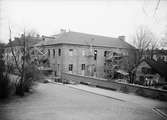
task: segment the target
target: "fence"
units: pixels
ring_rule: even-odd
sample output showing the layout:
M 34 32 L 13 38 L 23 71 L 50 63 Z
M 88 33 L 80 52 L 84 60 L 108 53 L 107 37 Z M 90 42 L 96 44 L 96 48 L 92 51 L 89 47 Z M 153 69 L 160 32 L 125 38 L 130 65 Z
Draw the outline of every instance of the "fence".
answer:
M 62 81 L 65 82 L 71 82 L 87 84 L 92 85 L 97 87 L 106 88 L 108 89 L 120 91 L 128 93 L 134 93 L 142 96 L 149 97 L 162 100 L 167 100 L 167 90 L 160 90 L 152 88 L 150 88 L 143 86 L 137 85 L 126 83 L 120 83 L 112 81 L 107 81 L 106 79 L 91 77 L 79 75 L 66 73 L 62 73 Z

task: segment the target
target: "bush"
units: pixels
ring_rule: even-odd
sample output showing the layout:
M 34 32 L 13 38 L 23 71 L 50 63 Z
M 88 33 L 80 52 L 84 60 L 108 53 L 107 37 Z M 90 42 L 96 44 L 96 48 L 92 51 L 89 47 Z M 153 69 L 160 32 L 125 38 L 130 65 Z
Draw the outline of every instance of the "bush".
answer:
M 134 81 L 134 84 L 143 85 L 145 83 L 142 81 Z
M 36 83 L 36 81 L 40 81 L 42 78 L 42 76 L 40 72 L 35 66 L 29 65 L 30 66 L 26 66 L 24 69 L 24 76 L 22 79 L 20 76 L 20 81 L 19 79 L 18 83 L 15 84 L 16 90 L 16 95 L 24 96 L 24 92 L 30 92 L 30 91 L 32 88 Z
M 5 98 L 9 97 L 9 96 L 11 92 L 11 86 L 12 88 L 8 74 L 2 75 L 1 73 L 0 78 L 0 98 L 3 98 L 1 99 Z
M 0 43 L 0 98 L 7 98 L 9 96 L 11 88 L 10 90 L 10 80 L 5 68 L 4 53 L 4 45 Z
M 22 80 L 20 79 L 18 83 L 15 83 L 15 90 L 16 88 L 15 94 L 20 96 L 24 96 L 24 91 L 22 82 L 19 82 Z
M 125 93 L 129 93 L 129 90 L 127 86 L 125 85 L 123 86 L 121 86 L 120 91 L 121 91 Z
M 167 90 L 167 85 L 164 85 L 162 88 L 162 89 Z
M 138 88 L 135 92 L 136 94 L 144 97 L 148 97 L 144 90 L 142 88 Z
M 167 98 L 163 93 L 159 93 L 158 95 L 157 93 L 156 99 L 163 100 L 161 101 L 166 101 L 167 99 Z

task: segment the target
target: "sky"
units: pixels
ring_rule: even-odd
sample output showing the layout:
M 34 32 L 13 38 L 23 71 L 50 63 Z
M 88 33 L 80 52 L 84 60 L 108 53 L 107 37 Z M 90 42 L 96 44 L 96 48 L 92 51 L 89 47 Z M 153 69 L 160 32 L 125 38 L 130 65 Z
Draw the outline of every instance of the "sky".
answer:
M 59 33 L 60 29 L 63 29 L 79 32 L 94 34 L 106 36 L 117 37 L 120 35 L 126 36 L 126 40 L 130 43 L 132 42 L 132 37 L 136 30 L 140 26 L 147 26 L 154 34 L 160 38 L 164 36 L 167 29 L 167 0 L 161 0 L 158 8 L 155 12 L 158 0 L 0 0 L 0 41 L 7 43 L 9 38 L 9 25 L 12 31 L 12 38 L 18 36 L 24 31 L 29 31 L 33 30 L 41 35 L 47 35 L 45 36 L 53 35 Z

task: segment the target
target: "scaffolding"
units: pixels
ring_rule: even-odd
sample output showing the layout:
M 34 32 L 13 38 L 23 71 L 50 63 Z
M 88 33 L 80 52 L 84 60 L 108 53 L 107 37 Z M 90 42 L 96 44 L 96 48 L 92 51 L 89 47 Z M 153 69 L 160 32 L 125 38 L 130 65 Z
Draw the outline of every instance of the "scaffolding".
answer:
M 91 39 L 88 43 L 87 41 L 88 46 L 87 53 L 86 51 L 87 63 L 88 63 L 86 67 L 87 75 L 90 76 L 95 76 L 96 71 L 96 67 L 94 59 L 95 52 L 94 54 L 93 44 L 92 46 L 93 42 L 94 39 Z
M 35 47 L 31 48 L 31 53 L 30 53 L 32 60 L 31 62 L 38 66 L 39 69 L 44 69 L 48 68 L 49 70 L 50 64 L 49 66 L 48 54 L 48 50 L 44 47 Z
M 108 79 L 113 79 L 116 77 L 114 75 L 116 71 L 120 69 L 121 66 L 120 65 L 122 61 L 123 57 L 124 56 L 120 53 L 118 52 L 108 51 L 107 50 L 105 59 L 104 68 L 105 76 L 104 77 Z

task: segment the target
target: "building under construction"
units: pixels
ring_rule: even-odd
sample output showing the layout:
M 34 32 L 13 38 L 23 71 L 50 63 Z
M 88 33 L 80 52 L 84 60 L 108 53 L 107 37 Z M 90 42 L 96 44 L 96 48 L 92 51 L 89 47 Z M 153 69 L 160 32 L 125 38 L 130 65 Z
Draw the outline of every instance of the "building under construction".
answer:
M 115 70 L 124 69 L 124 65 L 126 65 L 126 63 L 122 63 L 126 61 L 122 59 L 124 56 L 128 56 L 128 61 L 129 59 L 132 64 L 134 60 L 135 48 L 129 44 L 124 40 L 124 36 L 121 36 L 117 38 L 107 37 L 101 36 L 82 33 L 70 31 L 61 30 L 61 33 L 49 37 L 45 37 L 44 40 L 34 45 L 34 49 L 40 49 L 44 48 L 44 51 L 48 54 L 44 54 L 45 57 L 48 61 L 48 67 L 53 70 L 54 75 L 59 76 L 60 76 L 62 72 L 66 72 L 74 74 L 78 74 L 87 76 L 91 76 L 105 78 L 103 77 L 108 78 L 108 77 L 113 78 L 113 74 Z
M 125 60 L 122 59 L 126 56 L 127 56 L 131 64 L 133 64 L 135 51 L 135 48 L 126 42 L 124 36 L 120 36 L 117 38 L 108 37 L 77 32 L 61 30 L 62 31 L 58 34 L 52 36 L 46 37 L 47 36 L 40 37 L 37 43 L 29 45 L 30 48 L 31 62 L 39 67 L 39 69 L 44 70 L 48 70 L 52 71 L 52 75 L 57 76 L 61 76 L 61 72 L 66 72 L 74 74 L 78 74 L 88 76 L 98 77 L 105 78 L 114 78 L 114 71 L 124 69 L 126 65 Z M 19 48 L 19 46 L 15 44 L 15 48 Z

